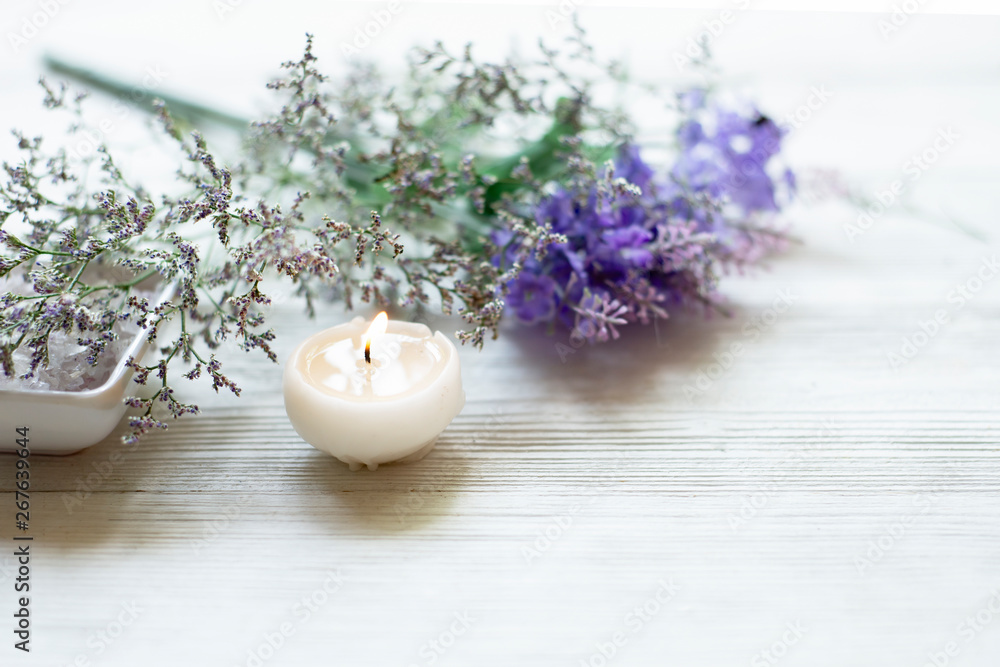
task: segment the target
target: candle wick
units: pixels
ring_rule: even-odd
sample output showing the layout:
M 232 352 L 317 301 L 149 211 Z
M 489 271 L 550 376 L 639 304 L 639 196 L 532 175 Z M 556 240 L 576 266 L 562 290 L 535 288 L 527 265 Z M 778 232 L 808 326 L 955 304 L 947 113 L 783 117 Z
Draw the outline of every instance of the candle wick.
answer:
M 371 341 L 369 338 L 366 342 L 364 355 L 366 363 L 371 366 Z

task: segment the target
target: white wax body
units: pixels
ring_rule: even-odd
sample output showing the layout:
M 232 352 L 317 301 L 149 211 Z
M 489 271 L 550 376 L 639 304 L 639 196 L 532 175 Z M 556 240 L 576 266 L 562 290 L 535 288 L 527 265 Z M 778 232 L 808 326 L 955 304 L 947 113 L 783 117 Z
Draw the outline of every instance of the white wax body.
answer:
M 359 317 L 348 323 L 319 332 L 297 346 L 286 363 L 283 376 L 283 389 L 286 412 L 296 432 L 308 443 L 357 469 L 364 465 L 372 469 L 383 463 L 418 459 L 431 450 L 439 435 L 463 408 L 465 400 L 457 351 L 453 343 L 440 332 L 432 333 L 424 324 L 390 321 L 386 332 L 372 338 L 370 364 L 364 360 L 365 334 L 369 323 Z

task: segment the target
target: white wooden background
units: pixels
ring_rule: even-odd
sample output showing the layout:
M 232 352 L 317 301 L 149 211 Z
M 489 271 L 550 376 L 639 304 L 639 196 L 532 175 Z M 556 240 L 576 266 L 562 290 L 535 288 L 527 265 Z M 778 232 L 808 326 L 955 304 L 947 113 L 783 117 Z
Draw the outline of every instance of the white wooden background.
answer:
M 657 330 L 634 331 L 612 346 L 577 351 L 562 362 L 551 338 L 513 331 L 481 352 L 462 350 L 468 404 L 431 455 L 419 464 L 356 473 L 304 444 L 286 422 L 278 389 L 281 368 L 234 356 L 230 367 L 246 389 L 241 400 L 203 398 L 204 413 L 128 450 L 113 437 L 78 456 L 34 460 L 33 653 L 25 657 L 12 649 L 12 558 L 0 556 L 0 663 L 4 665 L 647 665 L 919 666 L 926 665 L 996 666 L 1000 652 L 1000 579 L 1000 452 L 997 447 L 1000 280 L 988 281 L 962 309 L 947 297 L 997 251 L 1000 45 L 997 18 L 917 16 L 885 41 L 875 26 L 881 15 L 745 13 L 715 41 L 721 63 L 782 116 L 806 101 L 813 85 L 825 85 L 835 96 L 796 131 L 787 148 L 796 164 L 838 167 L 871 196 L 899 177 L 907 157 L 932 145 L 937 129 L 952 126 L 961 138 L 911 189 L 912 199 L 934 216 L 953 213 L 987 237 L 983 242 L 894 208 L 852 244 L 842 229 L 858 215 L 843 203 L 794 208 L 790 215 L 804 243 L 749 279 L 725 280 L 733 318 L 678 317 Z M 246 1 L 220 21 L 208 0 L 152 6 L 115 2 L 69 4 L 17 55 L 3 39 L 1 124 L 35 127 L 39 54 L 54 50 L 135 78 L 157 64 L 170 72 L 167 86 L 237 108 L 253 104 L 262 71 L 299 51 L 302 30 L 315 30 L 326 61 L 377 4 L 332 10 L 301 1 L 275 7 Z M 511 33 L 556 35 L 543 14 L 556 3 L 516 10 L 408 4 L 378 40 L 386 60 L 417 38 L 504 44 Z M 640 67 L 673 73 L 670 54 L 716 12 L 586 9 L 600 43 L 617 52 L 631 42 Z M 286 304 L 278 306 L 279 348 L 284 354 L 308 333 L 346 319 L 336 308 L 309 322 Z M 951 318 L 910 362 L 894 371 L 886 357 L 942 308 Z M 683 389 L 735 342 L 746 350 L 703 393 L 689 400 Z M 11 543 L 13 457 L 0 455 L 0 538 Z M 755 339 L 744 331 L 785 290 L 795 302 Z M 6 2 L 2 35 L 37 8 L 35 2 Z M 622 645 L 609 660 L 601 655 L 617 638 Z M 67 510 L 67 499 L 80 490 L 87 496 Z

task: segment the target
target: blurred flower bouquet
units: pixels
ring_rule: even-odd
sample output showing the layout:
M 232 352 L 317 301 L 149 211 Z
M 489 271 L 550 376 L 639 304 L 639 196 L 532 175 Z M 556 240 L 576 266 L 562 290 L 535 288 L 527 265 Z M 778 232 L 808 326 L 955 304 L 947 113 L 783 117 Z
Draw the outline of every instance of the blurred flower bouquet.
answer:
M 0 186 L 0 295 L 0 360 L 7 380 L 29 388 L 51 358 L 53 336 L 72 337 L 90 366 L 114 349 L 125 324 L 148 331 L 159 355 L 149 364 L 129 358 L 137 383 L 154 385 L 151 397 L 127 399 L 144 413 L 132 419 L 130 440 L 164 424 L 152 412 L 159 402 L 175 417 L 198 409 L 175 398 L 172 383 L 180 365 L 186 378 L 208 377 L 214 388 L 240 392 L 212 352 L 227 339 L 276 360 L 266 319 L 269 284 L 287 279 L 310 313 L 326 301 L 377 303 L 382 308 L 435 308 L 464 320 L 458 339 L 476 346 L 497 335 L 502 316 L 600 343 L 618 337 L 621 326 L 665 318 L 678 307 L 716 308 L 718 274 L 753 263 L 786 241 L 774 218 L 795 187 L 791 173 L 777 165 L 783 130 L 754 107 L 720 104 L 710 86 L 665 91 L 633 82 L 618 63 L 600 63 L 579 30 L 562 51 L 541 46 L 535 61 L 486 63 L 474 59 L 470 49 L 452 55 L 441 45 L 415 51 L 407 77 L 388 82 L 371 65 L 359 64 L 335 83 L 319 71 L 310 36 L 301 59 L 283 64 L 284 75 L 268 86 L 282 99 L 278 113 L 247 127 L 243 151 L 224 166 L 198 132 L 182 132 L 183 118 L 158 105 L 161 125 L 181 154 L 176 185 L 155 196 L 123 174 L 104 145 L 89 159 L 71 160 L 66 149 L 15 132 L 21 161 L 4 164 L 6 179 Z M 626 110 L 638 104 L 657 109 L 673 124 L 671 144 L 655 167 L 645 159 L 644 135 Z M 44 84 L 45 106 L 74 113 L 71 133 L 84 129 L 80 97 Z M 177 286 L 173 298 L 156 303 L 136 286 L 155 277 Z M 115 279 L 92 280 L 96 268 Z

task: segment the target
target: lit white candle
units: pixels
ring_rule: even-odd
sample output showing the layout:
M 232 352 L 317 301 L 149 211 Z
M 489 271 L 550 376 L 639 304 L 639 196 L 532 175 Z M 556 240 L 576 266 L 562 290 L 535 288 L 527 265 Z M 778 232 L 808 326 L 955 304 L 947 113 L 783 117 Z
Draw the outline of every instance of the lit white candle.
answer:
M 361 317 L 310 336 L 295 349 L 286 364 L 283 377 L 284 402 L 289 419 L 296 431 L 305 441 L 345 462 L 355 471 L 363 465 L 374 471 L 382 463 L 419 460 L 431 450 L 439 435 L 462 409 L 465 400 L 457 351 L 453 343 L 439 331 L 433 334 L 424 324 L 389 321 L 381 312 L 369 326 Z

